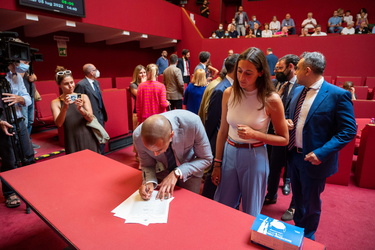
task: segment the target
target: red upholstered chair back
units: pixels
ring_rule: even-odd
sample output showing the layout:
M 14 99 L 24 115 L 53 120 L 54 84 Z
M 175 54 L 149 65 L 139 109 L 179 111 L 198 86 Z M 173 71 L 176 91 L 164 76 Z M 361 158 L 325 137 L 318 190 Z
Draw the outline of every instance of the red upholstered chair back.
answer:
M 125 89 L 129 87 L 132 80 L 132 77 L 116 77 L 115 80 L 115 88 L 120 89 Z
M 112 139 L 129 133 L 128 113 L 127 100 L 127 95 L 125 89 L 117 90 L 119 89 L 112 89 L 108 91 L 103 91 L 102 94 L 103 100 L 105 104 L 108 117 L 108 120 L 105 125 L 105 128 L 111 138 Z
M 335 83 L 336 85 L 341 86 L 347 81 L 349 81 L 353 82 L 353 85 L 356 86 L 364 86 L 364 81 L 363 77 L 351 76 L 337 76 Z
M 362 132 L 366 125 L 370 123 L 371 119 L 372 118 L 356 118 L 357 130 L 356 137 L 355 148 L 355 152 L 358 152 L 358 150 L 360 143 Z
M 370 98 L 368 98 L 369 96 L 369 90 L 368 86 L 355 86 L 355 91 L 357 98 L 357 99 L 366 100 Z
M 110 77 L 106 77 L 108 78 L 98 78 L 98 82 L 99 80 L 101 90 L 108 89 L 114 88 L 113 87 L 113 79 Z
M 340 150 L 339 155 L 339 159 L 338 164 L 339 164 L 337 173 L 327 178 L 327 183 L 334 184 L 343 185 L 347 186 L 349 183 L 352 165 L 352 160 L 354 152 L 355 144 L 355 137 L 352 141 L 347 144 L 344 148 Z
M 332 76 L 324 76 L 325 81 L 330 82 L 328 83 L 334 84 L 334 81 L 332 80 Z
M 160 83 L 164 83 L 164 79 L 163 74 L 160 74 L 157 79 L 157 81 L 162 82 Z
M 58 97 L 56 93 L 52 93 L 50 94 L 41 94 L 41 98 L 43 98 L 39 101 L 35 102 L 35 107 L 36 113 L 35 120 L 40 123 L 44 125 L 54 124 L 54 121 L 51 108 L 51 102 Z M 38 123 L 34 124 L 37 125 L 37 124 Z
M 357 99 L 363 100 L 367 100 L 369 96 L 369 88 L 366 86 L 355 86 L 355 92 Z M 337 85 L 342 88 L 344 87 L 341 85 Z
M 354 114 L 356 118 L 371 118 L 375 117 L 375 100 L 353 100 L 354 110 Z
M 43 94 L 47 94 L 54 93 L 59 96 L 60 95 L 60 91 L 59 87 L 56 82 L 57 81 L 51 80 L 48 80 L 44 81 L 35 81 L 35 83 L 34 83 L 36 88 L 41 95 Z
M 133 119 L 132 121 L 133 112 L 135 105 L 135 99 L 134 99 L 129 87 L 127 88 L 126 89 L 127 98 L 128 116 L 129 130 L 133 131 L 134 130 L 133 125 Z
M 373 100 L 375 100 L 375 77 L 367 77 L 366 80 L 365 85 L 369 87 L 369 95 L 368 99 Z
M 374 161 L 375 143 L 375 125 L 366 125 L 362 132 L 361 140 L 359 148 L 358 155 L 357 163 L 355 171 L 355 180 L 358 186 L 365 188 L 375 189 L 375 165 Z
M 375 88 L 375 77 L 367 77 L 366 80 L 365 84 L 371 89 Z

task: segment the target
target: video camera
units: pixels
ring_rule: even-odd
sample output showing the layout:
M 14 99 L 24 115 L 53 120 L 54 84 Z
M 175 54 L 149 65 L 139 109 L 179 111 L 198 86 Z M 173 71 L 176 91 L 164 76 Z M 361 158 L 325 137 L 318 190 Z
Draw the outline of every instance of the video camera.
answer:
M 17 32 L 0 32 L 0 72 L 8 72 L 8 66 L 10 63 L 19 62 L 20 60 L 32 62 L 35 61 L 43 61 L 43 57 L 42 54 L 36 54 L 38 51 L 38 49 L 30 48 L 30 44 L 22 42 L 18 39 L 17 40 L 18 34 Z

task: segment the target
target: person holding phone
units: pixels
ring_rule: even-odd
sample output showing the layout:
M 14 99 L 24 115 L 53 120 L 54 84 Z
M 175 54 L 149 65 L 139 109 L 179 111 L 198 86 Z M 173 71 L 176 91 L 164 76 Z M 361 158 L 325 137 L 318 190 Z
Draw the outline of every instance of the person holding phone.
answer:
M 64 127 L 64 145 L 66 154 L 68 154 L 86 149 L 87 149 L 100 153 L 99 143 L 90 128 L 86 126 L 86 123 L 91 122 L 94 118 L 90 100 L 86 94 L 74 93 L 75 83 L 71 71 L 57 65 L 55 79 L 62 92 L 60 96 L 51 102 L 51 107 L 55 123 L 59 127 Z

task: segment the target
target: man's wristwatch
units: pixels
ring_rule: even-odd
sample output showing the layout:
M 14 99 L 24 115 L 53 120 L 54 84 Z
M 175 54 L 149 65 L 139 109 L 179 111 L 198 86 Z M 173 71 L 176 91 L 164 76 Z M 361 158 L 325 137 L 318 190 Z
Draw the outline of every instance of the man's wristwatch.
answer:
M 175 176 L 179 179 L 182 177 L 182 173 L 180 169 L 176 168 L 175 167 L 174 172 Z

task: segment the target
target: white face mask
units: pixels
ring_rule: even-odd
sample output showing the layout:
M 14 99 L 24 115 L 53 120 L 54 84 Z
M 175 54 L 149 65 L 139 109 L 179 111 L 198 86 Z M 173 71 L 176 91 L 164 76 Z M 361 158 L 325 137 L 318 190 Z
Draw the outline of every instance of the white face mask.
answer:
M 98 70 L 96 70 L 95 74 L 95 78 L 99 78 L 100 76 L 100 71 Z
M 253 21 L 256 21 L 256 18 L 253 18 Z
M 219 29 L 223 29 L 223 26 L 219 26 Z

